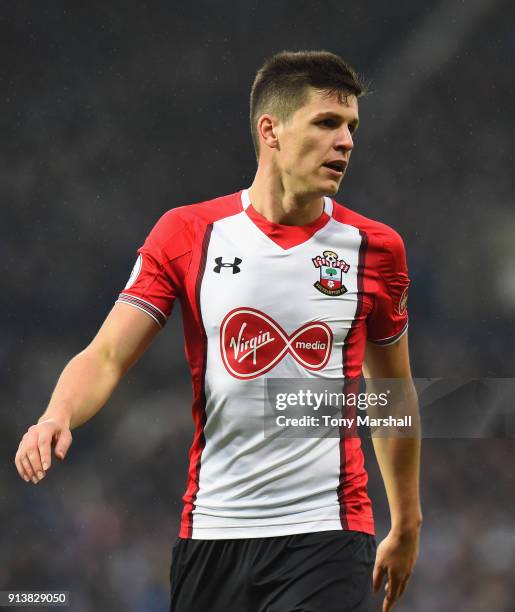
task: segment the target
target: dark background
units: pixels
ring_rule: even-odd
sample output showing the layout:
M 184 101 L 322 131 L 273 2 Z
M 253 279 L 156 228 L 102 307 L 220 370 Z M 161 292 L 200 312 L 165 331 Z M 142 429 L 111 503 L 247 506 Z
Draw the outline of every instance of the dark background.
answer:
M 513 375 L 515 275 L 513 186 L 515 5 L 508 0 L 443 0 L 439 2 L 253 1 L 197 2 L 187 6 L 169 2 L 15 2 L 3 4 L 0 28 L 1 242 L 2 321 L 0 350 L 2 423 L 0 479 L 0 589 L 69 589 L 74 612 L 94 610 L 167 610 L 169 562 L 186 478 L 186 459 L 192 431 L 189 412 L 190 384 L 183 354 L 181 322 L 176 312 L 147 354 L 129 374 L 101 414 L 76 431 L 65 465 L 56 465 L 37 487 L 18 478 L 13 461 L 19 439 L 45 408 L 56 378 L 68 360 L 89 342 L 128 278 L 138 248 L 157 218 L 169 208 L 230 193 L 250 185 L 256 167 L 248 125 L 248 97 L 254 74 L 266 57 L 280 50 L 326 49 L 340 54 L 371 82 L 372 94 L 360 101 L 361 125 L 352 162 L 337 199 L 362 213 L 392 225 L 405 239 L 412 282 L 410 298 L 410 343 L 414 376 L 509 377 Z M 511 611 L 515 608 L 515 521 L 511 508 L 515 492 L 514 441 L 501 439 L 463 440 L 426 440 L 423 451 L 422 490 L 425 521 L 419 563 L 398 612 Z M 375 461 L 367 442 L 366 453 L 379 537 L 388 529 L 388 511 Z

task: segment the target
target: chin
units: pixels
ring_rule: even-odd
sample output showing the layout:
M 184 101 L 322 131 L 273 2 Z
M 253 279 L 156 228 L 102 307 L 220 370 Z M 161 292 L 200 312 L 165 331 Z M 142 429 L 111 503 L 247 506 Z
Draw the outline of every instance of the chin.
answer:
M 340 182 L 333 180 L 326 180 L 322 182 L 318 181 L 310 184 L 305 184 L 303 191 L 303 195 L 312 198 L 327 196 L 331 197 L 335 195 L 338 191 L 340 186 Z
M 331 181 L 326 184 L 323 195 L 329 196 L 333 196 L 338 192 L 340 185 L 340 183 L 336 181 Z

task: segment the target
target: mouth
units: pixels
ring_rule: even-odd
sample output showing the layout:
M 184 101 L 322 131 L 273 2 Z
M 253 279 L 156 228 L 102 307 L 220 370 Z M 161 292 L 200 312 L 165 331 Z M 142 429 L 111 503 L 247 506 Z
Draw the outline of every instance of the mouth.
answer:
M 347 162 L 343 160 L 334 160 L 334 161 L 323 163 L 323 167 L 329 170 L 336 176 L 342 177 L 344 173 L 347 166 Z

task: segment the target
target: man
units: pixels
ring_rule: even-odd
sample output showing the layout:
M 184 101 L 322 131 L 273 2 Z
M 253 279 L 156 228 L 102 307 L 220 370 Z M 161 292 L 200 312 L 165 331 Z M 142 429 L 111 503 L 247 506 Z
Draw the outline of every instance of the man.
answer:
M 165 323 L 177 298 L 181 301 L 187 355 L 193 379 L 195 430 L 179 538 L 174 548 L 171 575 L 171 609 L 177 612 L 208 611 L 369 611 L 372 581 L 376 591 L 387 578 L 383 611 L 389 610 L 404 590 L 417 558 L 421 515 L 418 492 L 419 444 L 417 438 L 375 438 L 374 446 L 387 491 L 392 523 L 391 530 L 376 552 L 372 514 L 359 436 L 282 439 L 263 435 L 264 381 L 276 378 L 341 381 L 358 378 L 363 366 L 368 376 L 411 380 L 407 339 L 406 289 L 409 283 L 402 240 L 391 228 L 366 218 L 333 201 L 348 166 L 358 123 L 358 98 L 364 90 L 354 71 L 338 56 L 325 52 L 283 52 L 269 59 L 258 72 L 251 93 L 251 129 L 259 165 L 251 188 L 215 200 L 169 210 L 157 223 L 141 248 L 129 281 L 92 343 L 64 368 L 45 414 L 24 435 L 15 459 L 19 474 L 36 484 L 51 466 L 51 442 L 58 458 L 64 459 L 72 439 L 70 430 L 90 419 L 105 403 L 124 374 L 142 354 Z

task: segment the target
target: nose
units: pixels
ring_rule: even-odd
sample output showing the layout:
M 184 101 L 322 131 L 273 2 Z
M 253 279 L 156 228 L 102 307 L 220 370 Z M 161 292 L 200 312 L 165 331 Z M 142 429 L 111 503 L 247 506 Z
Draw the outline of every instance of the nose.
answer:
M 354 145 L 351 132 L 350 131 L 348 125 L 342 125 L 338 131 L 336 140 L 334 146 L 335 149 L 343 152 L 352 151 Z

